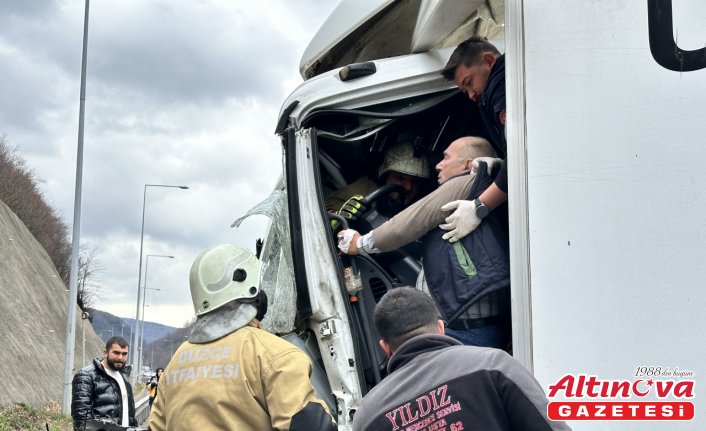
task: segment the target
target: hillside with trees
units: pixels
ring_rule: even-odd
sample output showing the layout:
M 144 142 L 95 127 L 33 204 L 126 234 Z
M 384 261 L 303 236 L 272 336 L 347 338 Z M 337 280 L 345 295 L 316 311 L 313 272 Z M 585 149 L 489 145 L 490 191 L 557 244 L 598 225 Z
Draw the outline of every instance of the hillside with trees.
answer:
M 56 209 L 52 208 L 38 186 L 40 181 L 19 154 L 16 148 L 10 145 L 6 137 L 0 135 L 0 200 L 16 215 L 47 253 L 65 287 L 69 286 L 71 251 L 72 244 L 69 228 L 61 218 Z M 95 264 L 95 249 L 85 248 L 80 252 L 78 280 L 78 305 L 83 310 L 92 306 L 95 300 L 96 287 L 94 279 L 97 268 Z
M 0 323 L 3 329 L 3 347 L 0 351 L 0 407 L 18 403 L 39 407 L 61 399 L 64 381 L 65 343 L 69 302 L 68 285 L 71 250 L 71 243 L 67 226 L 39 189 L 39 181 L 5 137 L 0 137 Z M 74 371 L 88 363 L 94 357 L 102 355 L 104 344 L 87 319 L 82 319 L 82 310 L 77 310 L 76 341 L 74 353 Z M 79 297 L 78 306 L 87 308 L 94 300 L 95 285 L 92 279 L 94 272 L 92 252 L 82 253 L 83 260 L 79 265 Z
M 0 351 L 0 407 L 22 402 L 35 407 L 43 406 L 52 401 L 62 400 L 65 343 L 69 296 L 60 276 L 48 254 L 20 220 L 4 203 L 0 201 L 0 324 L 3 335 L 3 347 Z M 77 310 L 76 333 L 76 346 L 74 357 L 75 370 L 86 364 L 91 358 L 102 354 L 103 343 L 86 320 L 81 319 L 82 313 Z
M 69 228 L 39 189 L 40 181 L 4 136 L 0 138 L 0 324 L 3 328 L 4 349 L 0 349 L 0 408 L 19 403 L 40 408 L 62 398 L 66 326 L 68 311 L 68 292 L 71 251 L 71 240 Z M 95 249 L 81 249 L 79 261 L 76 341 L 74 353 L 74 373 L 93 359 L 102 355 L 105 341 L 112 335 L 122 335 L 130 341 L 135 319 L 123 318 L 92 308 L 98 286 L 96 279 L 97 267 Z M 143 363 L 153 368 L 166 366 L 174 350 L 187 338 L 190 328 L 175 328 L 147 321 L 144 328 Z

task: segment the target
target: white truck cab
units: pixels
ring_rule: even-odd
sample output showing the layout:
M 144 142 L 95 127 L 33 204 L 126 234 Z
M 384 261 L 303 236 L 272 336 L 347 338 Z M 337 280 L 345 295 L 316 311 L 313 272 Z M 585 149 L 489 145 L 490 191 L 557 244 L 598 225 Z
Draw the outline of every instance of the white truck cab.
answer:
M 475 104 L 439 74 L 456 44 L 473 35 L 486 37 L 506 55 L 509 210 L 513 339 L 512 354 L 533 373 L 548 393 L 563 377 L 584 375 L 615 381 L 660 380 L 667 383 L 687 382 L 699 393 L 706 370 L 706 321 L 702 311 L 706 303 L 706 192 L 706 103 L 706 3 L 696 0 L 655 0 L 535 2 L 490 0 L 454 1 L 445 0 L 365 1 L 343 0 L 313 39 L 301 60 L 300 71 L 305 81 L 284 101 L 276 127 L 283 146 L 282 177 L 272 195 L 248 214 L 267 214 L 273 220 L 260 252 L 271 305 L 265 325 L 310 352 L 316 371 L 314 378 L 319 394 L 337 414 L 339 429 L 348 429 L 362 396 L 384 377 L 386 361 L 370 318 L 376 301 L 389 289 L 414 284 L 421 267 L 417 245 L 373 256 L 340 257 L 324 197 L 362 176 L 374 176 L 384 152 L 400 135 L 414 135 L 416 147 L 435 164 L 450 141 L 464 135 L 487 135 Z M 565 417 L 574 430 L 629 430 L 704 429 L 706 409 L 698 397 L 653 391 L 641 399 L 635 392 L 617 401 L 691 403 L 694 415 L 658 419 L 582 417 L 575 411 Z M 556 387 L 550 402 L 596 401 Z

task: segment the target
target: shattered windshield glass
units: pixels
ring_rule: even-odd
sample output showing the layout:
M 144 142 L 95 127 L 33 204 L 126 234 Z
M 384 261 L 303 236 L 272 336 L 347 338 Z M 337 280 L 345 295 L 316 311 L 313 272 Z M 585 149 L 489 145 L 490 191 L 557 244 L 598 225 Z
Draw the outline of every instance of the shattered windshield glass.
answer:
M 232 227 L 238 227 L 247 218 L 253 215 L 266 215 L 270 220 L 267 236 L 260 258 L 262 262 L 261 285 L 268 297 L 268 311 L 262 322 L 263 329 L 276 334 L 285 334 L 293 331 L 296 312 L 296 288 L 295 290 L 289 224 L 289 215 L 287 203 L 287 192 L 282 175 L 278 185 L 267 198 L 252 208 L 244 215 L 233 222 Z

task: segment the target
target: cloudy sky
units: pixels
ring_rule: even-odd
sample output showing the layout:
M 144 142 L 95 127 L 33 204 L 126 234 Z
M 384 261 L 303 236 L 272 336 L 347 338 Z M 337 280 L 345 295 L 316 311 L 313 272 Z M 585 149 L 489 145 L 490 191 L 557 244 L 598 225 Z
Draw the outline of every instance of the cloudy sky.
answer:
M 174 255 L 174 259 L 151 257 L 147 269 L 147 288 L 147 297 L 146 320 L 180 327 L 193 315 L 187 276 L 193 259 L 207 246 L 225 242 L 241 244 L 253 250 L 256 238 L 263 235 L 267 220 L 261 216 L 248 219 L 237 229 L 230 228 L 231 222 L 269 195 L 281 168 L 280 144 L 273 132 L 283 100 L 302 80 L 298 72 L 300 57 L 319 26 L 337 4 L 337 0 L 95 0 L 90 3 L 81 223 L 81 244 L 96 249 L 99 289 L 96 307 L 123 317 L 134 317 L 136 306 L 144 184 L 187 185 L 190 189 L 147 187 L 143 255 Z M 13 0 L 0 3 L 0 131 L 40 178 L 43 192 L 69 225 L 73 222 L 76 169 L 84 0 Z

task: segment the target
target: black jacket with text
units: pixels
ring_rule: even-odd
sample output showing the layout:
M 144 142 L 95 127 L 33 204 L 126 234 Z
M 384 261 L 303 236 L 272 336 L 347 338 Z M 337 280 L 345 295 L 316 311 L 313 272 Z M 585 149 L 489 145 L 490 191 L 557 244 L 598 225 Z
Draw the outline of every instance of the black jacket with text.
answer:
M 551 422 L 546 415 L 548 401 L 541 387 L 531 374 L 517 361 L 502 350 L 462 345 L 456 340 L 437 334 L 425 334 L 414 337 L 400 346 L 391 357 L 388 366 L 390 374 L 367 394 L 354 417 L 353 430 L 395 431 L 412 430 L 436 430 L 531 431 L 565 431 L 571 429 L 563 422 Z

